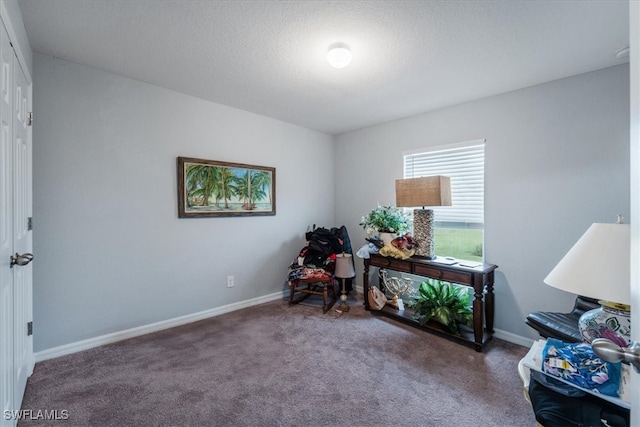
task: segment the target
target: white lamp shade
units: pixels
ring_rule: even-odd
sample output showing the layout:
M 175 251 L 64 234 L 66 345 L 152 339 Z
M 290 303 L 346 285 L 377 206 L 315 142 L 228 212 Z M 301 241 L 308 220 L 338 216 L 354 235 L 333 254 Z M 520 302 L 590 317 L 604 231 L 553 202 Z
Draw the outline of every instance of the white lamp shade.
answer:
M 342 253 L 336 255 L 335 276 L 339 278 L 350 278 L 355 277 L 355 272 L 354 268 L 351 254 Z
M 606 301 L 630 305 L 630 224 L 608 224 L 594 223 L 560 261 L 543 281 L 550 286 L 576 294 Z

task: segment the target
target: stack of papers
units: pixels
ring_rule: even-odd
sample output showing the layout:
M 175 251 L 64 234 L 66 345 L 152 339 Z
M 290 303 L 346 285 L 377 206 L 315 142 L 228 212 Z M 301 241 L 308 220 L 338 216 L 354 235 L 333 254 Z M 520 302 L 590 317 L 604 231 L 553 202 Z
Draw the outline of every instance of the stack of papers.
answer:
M 447 257 L 443 257 L 437 256 L 435 260 L 433 261 L 443 264 L 448 265 L 452 265 L 457 263 L 458 261 L 454 258 Z
M 478 267 L 482 265 L 482 263 L 470 261 L 462 261 L 462 260 L 458 262 L 458 266 L 459 265 L 463 267 L 474 268 Z

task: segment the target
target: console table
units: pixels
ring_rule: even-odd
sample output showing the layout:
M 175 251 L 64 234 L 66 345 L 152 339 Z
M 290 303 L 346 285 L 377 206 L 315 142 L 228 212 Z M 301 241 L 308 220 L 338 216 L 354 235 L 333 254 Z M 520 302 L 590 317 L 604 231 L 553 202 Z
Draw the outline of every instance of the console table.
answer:
M 493 336 L 494 306 L 494 271 L 498 266 L 484 263 L 476 267 L 468 267 L 462 266 L 457 263 L 451 265 L 435 260 L 428 260 L 414 257 L 404 260 L 396 259 L 372 253 L 369 259 L 364 259 L 364 271 L 363 284 L 365 309 L 370 310 L 368 299 L 370 266 L 432 278 L 472 287 L 474 291 L 473 310 L 473 330 L 460 325 L 461 335 L 452 334 L 445 328 L 432 320 L 423 326 L 418 321 L 413 319 L 413 310 L 406 308 L 400 311 L 388 305 L 381 310 L 371 310 L 372 313 L 388 317 L 418 328 L 447 335 L 473 344 L 476 351 L 480 352 L 483 345 Z M 380 286 L 384 292 L 384 285 L 381 280 Z

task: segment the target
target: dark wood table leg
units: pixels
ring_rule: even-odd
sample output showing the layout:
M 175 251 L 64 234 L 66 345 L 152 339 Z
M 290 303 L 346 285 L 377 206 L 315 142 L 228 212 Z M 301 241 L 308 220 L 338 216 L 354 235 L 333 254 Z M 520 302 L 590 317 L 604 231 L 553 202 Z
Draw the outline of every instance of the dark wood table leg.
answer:
M 476 351 L 480 352 L 482 348 L 484 333 L 484 309 L 485 309 L 483 300 L 484 296 L 484 281 L 482 275 L 473 275 L 473 282 L 474 295 L 473 306 L 473 319 L 474 341 L 474 346 Z
M 370 307 L 368 299 L 369 289 L 369 274 L 370 260 L 368 259 L 364 259 L 363 285 L 364 300 L 364 304 L 365 310 L 369 311 Z
M 476 351 L 481 351 L 483 338 L 483 309 L 484 311 L 483 302 L 483 295 L 482 291 L 474 290 L 473 311 L 473 319 L 474 341 Z
M 495 302 L 494 289 L 494 273 L 493 271 L 488 275 L 488 279 L 486 284 L 485 307 L 486 328 L 489 333 L 494 333 L 493 325 L 494 326 L 494 307 Z

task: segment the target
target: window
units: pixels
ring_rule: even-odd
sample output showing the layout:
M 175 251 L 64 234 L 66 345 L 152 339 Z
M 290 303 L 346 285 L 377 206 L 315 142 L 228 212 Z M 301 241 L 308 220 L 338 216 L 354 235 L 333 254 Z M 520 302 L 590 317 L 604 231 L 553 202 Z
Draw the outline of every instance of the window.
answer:
M 434 207 L 434 237 L 435 253 L 440 256 L 449 256 L 465 260 L 483 261 L 484 186 L 484 139 L 454 145 L 442 146 L 404 154 L 404 178 L 413 178 L 437 175 L 449 176 L 451 180 L 452 206 L 446 207 Z

